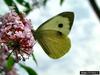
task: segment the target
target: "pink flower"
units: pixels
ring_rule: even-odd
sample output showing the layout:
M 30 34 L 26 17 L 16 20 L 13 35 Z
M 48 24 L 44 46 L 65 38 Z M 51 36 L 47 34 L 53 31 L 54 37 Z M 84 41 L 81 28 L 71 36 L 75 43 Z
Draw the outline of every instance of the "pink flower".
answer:
M 14 67 L 12 70 L 8 71 L 5 72 L 5 75 L 18 75 L 17 72 L 17 71 Z
M 18 58 L 18 56 L 22 56 L 22 58 L 24 54 L 28 55 L 28 56 L 33 52 L 32 49 L 33 45 L 34 47 L 35 41 L 35 40 L 33 36 L 31 31 L 32 29 L 30 20 L 28 20 L 23 17 L 23 21 L 22 19 L 18 14 L 14 12 L 11 12 L 4 15 L 5 16 L 0 17 L 0 39 L 1 49 L 5 51 L 13 51 L 13 54 L 17 56 L 15 57 Z

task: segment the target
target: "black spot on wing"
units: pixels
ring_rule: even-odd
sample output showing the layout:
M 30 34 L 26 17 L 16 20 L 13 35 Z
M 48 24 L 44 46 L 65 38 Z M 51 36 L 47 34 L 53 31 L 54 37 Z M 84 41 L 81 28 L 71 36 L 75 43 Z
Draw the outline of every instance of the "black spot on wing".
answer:
M 59 28 L 63 28 L 63 24 L 61 23 L 59 24 L 58 25 Z
M 69 23 L 70 26 L 69 29 L 70 31 L 73 23 L 74 17 L 74 13 L 72 12 L 64 12 L 58 15 L 60 15 L 61 16 L 69 19 L 70 23 L 69 21 L 70 25 Z

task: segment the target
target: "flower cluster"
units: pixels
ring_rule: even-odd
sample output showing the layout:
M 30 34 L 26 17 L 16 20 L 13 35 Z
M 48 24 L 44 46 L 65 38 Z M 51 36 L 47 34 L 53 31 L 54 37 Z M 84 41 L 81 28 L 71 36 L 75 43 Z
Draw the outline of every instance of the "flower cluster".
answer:
M 5 14 L 6 15 L 0 17 L 0 45 L 1 49 L 0 50 L 2 50 L 6 52 L 10 52 L 13 51 L 13 54 L 16 55 L 16 58 L 19 58 L 19 56 L 29 55 L 32 53 L 32 47 L 34 46 L 35 42 L 34 36 L 33 35 L 31 31 L 32 29 L 30 20 L 27 19 L 21 15 L 23 17 L 19 17 L 19 16 L 18 14 L 14 12 L 12 12 Z
M 5 54 L 5 51 L 1 50 L 0 51 L 0 75 L 18 75 L 17 72 L 16 68 L 14 67 L 15 63 L 12 67 L 13 68 L 8 70 L 6 66 L 7 62 L 6 60 L 7 56 L 6 53 L 7 55 L 7 51 Z

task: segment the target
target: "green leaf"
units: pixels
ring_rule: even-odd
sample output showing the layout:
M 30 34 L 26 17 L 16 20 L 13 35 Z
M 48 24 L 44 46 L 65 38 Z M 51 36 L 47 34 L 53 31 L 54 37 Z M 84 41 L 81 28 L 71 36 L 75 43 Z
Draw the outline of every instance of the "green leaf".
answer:
M 19 10 L 16 5 L 14 1 L 12 0 L 4 0 L 5 3 L 9 6 L 10 10 L 14 10 L 16 13 L 20 13 Z
M 36 64 L 37 65 L 38 65 L 37 61 L 33 53 L 32 52 L 32 57 Z
M 22 4 L 24 1 L 25 0 L 15 0 L 19 3 Z
M 30 13 L 28 12 L 32 11 L 29 9 L 27 9 L 23 11 L 26 15 Z
M 13 4 L 13 0 L 4 0 L 4 1 L 8 6 L 12 6 Z
M 5 66 L 7 70 L 11 70 L 15 63 L 15 62 L 14 58 L 10 56 L 7 61 L 6 65 Z
M 22 64 L 19 64 L 21 67 L 27 71 L 29 75 L 37 75 L 37 73 L 31 68 Z
M 29 3 L 23 0 L 16 0 L 17 2 L 26 8 L 26 10 L 22 11 L 26 14 L 27 14 L 31 11 L 31 7 Z
M 44 0 L 43 3 L 44 7 L 45 6 L 48 0 Z
M 31 8 L 29 3 L 23 0 L 16 0 L 18 3 L 29 9 Z
M 31 8 L 29 3 L 25 2 L 24 6 L 29 9 Z
M 60 5 L 62 5 L 64 1 L 65 0 L 60 0 Z

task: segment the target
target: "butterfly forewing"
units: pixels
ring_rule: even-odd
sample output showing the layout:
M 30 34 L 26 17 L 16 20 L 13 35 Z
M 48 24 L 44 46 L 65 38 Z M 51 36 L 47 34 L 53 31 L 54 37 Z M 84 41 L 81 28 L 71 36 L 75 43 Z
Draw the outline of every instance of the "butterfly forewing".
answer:
M 40 31 L 43 30 L 54 30 L 62 32 L 64 35 L 68 35 L 69 31 L 70 32 L 73 22 L 74 16 L 73 12 L 64 12 L 60 14 L 59 14 L 56 16 L 50 19 L 41 25 L 37 30 L 37 31 L 40 30 Z

